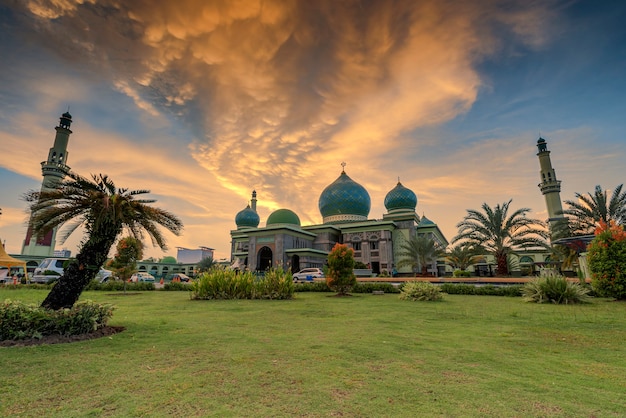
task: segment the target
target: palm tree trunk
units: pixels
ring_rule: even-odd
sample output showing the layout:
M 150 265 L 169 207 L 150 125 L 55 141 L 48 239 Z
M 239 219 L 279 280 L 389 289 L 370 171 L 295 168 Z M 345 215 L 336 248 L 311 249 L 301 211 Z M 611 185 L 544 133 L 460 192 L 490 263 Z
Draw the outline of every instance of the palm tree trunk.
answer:
M 82 292 L 93 279 L 106 260 L 107 256 L 117 234 L 113 235 L 114 239 L 106 238 L 99 238 L 92 233 L 90 238 L 82 247 L 75 260 L 71 262 L 40 306 L 54 310 L 66 308 L 70 308 L 76 303 Z
M 496 274 L 500 276 L 508 276 L 509 273 L 508 268 L 507 255 L 505 254 L 498 254 L 496 258 L 497 258 L 497 267 Z

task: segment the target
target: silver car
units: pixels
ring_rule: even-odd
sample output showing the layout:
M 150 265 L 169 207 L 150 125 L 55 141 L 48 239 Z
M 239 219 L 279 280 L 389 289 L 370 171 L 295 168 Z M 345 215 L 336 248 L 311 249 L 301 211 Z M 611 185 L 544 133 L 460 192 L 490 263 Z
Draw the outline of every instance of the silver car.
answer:
M 292 275 L 294 282 L 298 283 L 302 283 L 318 281 L 325 281 L 325 277 L 324 273 L 321 269 L 317 268 L 305 268 L 296 273 Z

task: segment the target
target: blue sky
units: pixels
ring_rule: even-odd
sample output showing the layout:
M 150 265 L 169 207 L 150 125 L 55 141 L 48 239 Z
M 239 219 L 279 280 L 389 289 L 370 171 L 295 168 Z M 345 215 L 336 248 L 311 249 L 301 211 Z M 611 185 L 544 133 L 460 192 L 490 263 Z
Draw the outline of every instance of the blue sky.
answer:
M 535 142 L 540 135 L 547 139 L 558 178 L 562 181 L 562 200 L 573 199 L 576 192 L 591 192 L 597 183 L 609 189 L 625 182 L 626 142 L 624 131 L 626 79 L 626 5 L 616 1 L 344 1 L 209 1 L 191 0 L 125 5 L 112 0 L 28 0 L 0 5 L 0 142 L 5 155 L 0 161 L 0 235 L 10 253 L 19 253 L 25 232 L 26 206 L 21 197 L 27 190 L 40 187 L 42 162 L 53 143 L 58 117 L 69 108 L 74 120 L 67 163 L 76 173 L 106 173 L 121 187 L 150 190 L 158 205 L 180 216 L 186 225 L 181 237 L 168 236 L 169 252 L 148 248 L 147 256 L 175 255 L 175 246 L 216 248 L 216 258 L 229 257 L 229 235 L 236 213 L 247 205 L 252 189 L 257 189 L 261 226 L 274 209 L 292 208 L 305 224 L 320 223 L 318 195 L 341 174 L 341 161 L 347 162 L 346 172 L 369 191 L 373 203 L 369 218 L 383 218 L 385 194 L 400 180 L 418 195 L 417 212 L 435 221 L 450 240 L 466 210 L 513 200 L 512 208 L 530 207 L 533 216 L 544 220 L 548 215 L 538 187 L 539 173 Z M 75 250 L 79 234 L 56 246 Z

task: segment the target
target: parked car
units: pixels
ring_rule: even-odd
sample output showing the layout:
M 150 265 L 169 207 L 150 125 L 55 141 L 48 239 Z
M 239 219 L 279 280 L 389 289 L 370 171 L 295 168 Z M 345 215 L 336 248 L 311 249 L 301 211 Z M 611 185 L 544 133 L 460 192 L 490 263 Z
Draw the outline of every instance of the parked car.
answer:
M 180 273 L 176 273 L 174 274 L 173 274 L 170 281 L 173 282 L 189 282 L 190 280 L 190 279 L 187 275 Z
M 133 274 L 130 279 L 130 282 L 155 282 L 155 278 L 151 274 L 144 272 L 140 272 Z
M 100 282 L 98 283 L 105 283 L 114 278 L 112 275 L 112 270 L 102 269 L 97 273 L 95 278 Z
M 325 277 L 324 273 L 321 269 L 317 268 L 305 268 L 296 273 L 292 275 L 294 282 L 299 283 L 318 281 L 325 281 Z
M 63 274 L 64 270 L 63 266 L 70 258 L 54 257 L 51 258 L 46 258 L 40 262 L 40 263 L 35 269 L 30 280 L 33 283 L 49 283 L 55 281 Z

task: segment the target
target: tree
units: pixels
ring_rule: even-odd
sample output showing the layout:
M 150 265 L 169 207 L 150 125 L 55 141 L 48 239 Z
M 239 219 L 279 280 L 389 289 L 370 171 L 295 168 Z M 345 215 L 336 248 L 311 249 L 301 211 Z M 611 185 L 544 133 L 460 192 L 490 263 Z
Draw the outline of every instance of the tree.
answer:
M 446 259 L 451 266 L 455 269 L 466 270 L 471 265 L 475 264 L 481 256 L 481 250 L 474 245 L 466 243 L 458 244 L 449 249 L 445 254 Z
M 619 184 L 611 194 L 610 199 L 608 190 L 602 190 L 601 186 L 597 185 L 593 194 L 589 193 L 585 195 L 576 192 L 576 201 L 567 200 L 564 202 L 568 205 L 568 209 L 561 211 L 567 217 L 570 231 L 572 235 L 585 235 L 592 234 L 601 221 L 605 224 L 609 224 L 613 220 L 617 226 L 626 224 L 626 191 L 622 192 L 623 184 Z
M 215 264 L 215 262 L 212 257 L 206 257 L 202 259 L 201 259 L 199 263 L 197 265 L 197 269 L 198 273 L 201 273 L 209 271 Z
M 138 260 L 140 260 L 143 256 L 143 243 L 137 239 L 131 236 L 127 236 L 119 241 L 116 247 L 116 253 L 109 266 L 115 271 L 116 276 L 123 280 L 124 284 L 124 292 L 126 289 L 126 283 L 137 270 L 136 265 Z
M 451 242 L 465 242 L 483 249 L 487 253 L 493 255 L 497 263 L 497 275 L 509 275 L 508 260 L 509 255 L 525 247 L 534 247 L 538 246 L 548 248 L 547 240 L 548 234 L 545 223 L 536 219 L 527 218 L 526 214 L 531 210 L 527 208 L 518 209 L 508 216 L 509 207 L 512 199 L 502 204 L 498 204 L 493 208 L 483 202 L 482 208 L 483 212 L 475 210 L 467 210 L 468 214 L 457 226 L 459 233 Z
M 419 269 L 422 275 L 428 275 L 428 265 L 432 263 L 439 256 L 444 254 L 444 250 L 436 241 L 426 234 L 421 234 L 411 238 L 409 241 L 403 243 L 400 247 L 398 267 L 409 266 L 415 271 Z
M 595 291 L 600 295 L 611 297 L 621 300 L 626 300 L 626 232 L 622 226 L 617 225 L 613 220 L 607 224 L 600 220 L 599 226 L 595 232 L 595 236 L 588 249 L 587 258 L 589 268 L 592 274 L 592 285 Z
M 54 189 L 43 189 L 39 191 L 30 191 L 25 197 L 32 213 L 31 224 L 34 233 L 40 236 L 55 228 L 69 223 L 67 229 L 61 238 L 62 243 L 81 225 L 85 228 L 86 236 L 80 245 L 76 259 L 71 262 L 63 274 L 42 303 L 42 307 L 52 309 L 71 308 L 78 299 L 83 290 L 94 277 L 105 261 L 110 250 L 120 233 L 125 230 L 133 237 L 141 239 L 146 232 L 154 244 L 164 250 L 167 248 L 165 239 L 157 226 L 162 226 L 176 235 L 180 234 L 182 223 L 176 216 L 164 210 L 150 206 L 155 200 L 137 199 L 136 196 L 150 192 L 146 190 L 131 191 L 125 188 L 117 188 L 111 179 L 105 175 L 92 175 L 92 179 L 85 178 L 71 171 L 66 178 Z
M 354 259 L 354 252 L 344 244 L 336 243 L 328 257 L 328 274 L 326 280 L 328 287 L 332 290 L 337 292 L 337 296 L 346 296 L 351 289 L 356 283 L 356 278 L 353 271 L 355 262 Z

